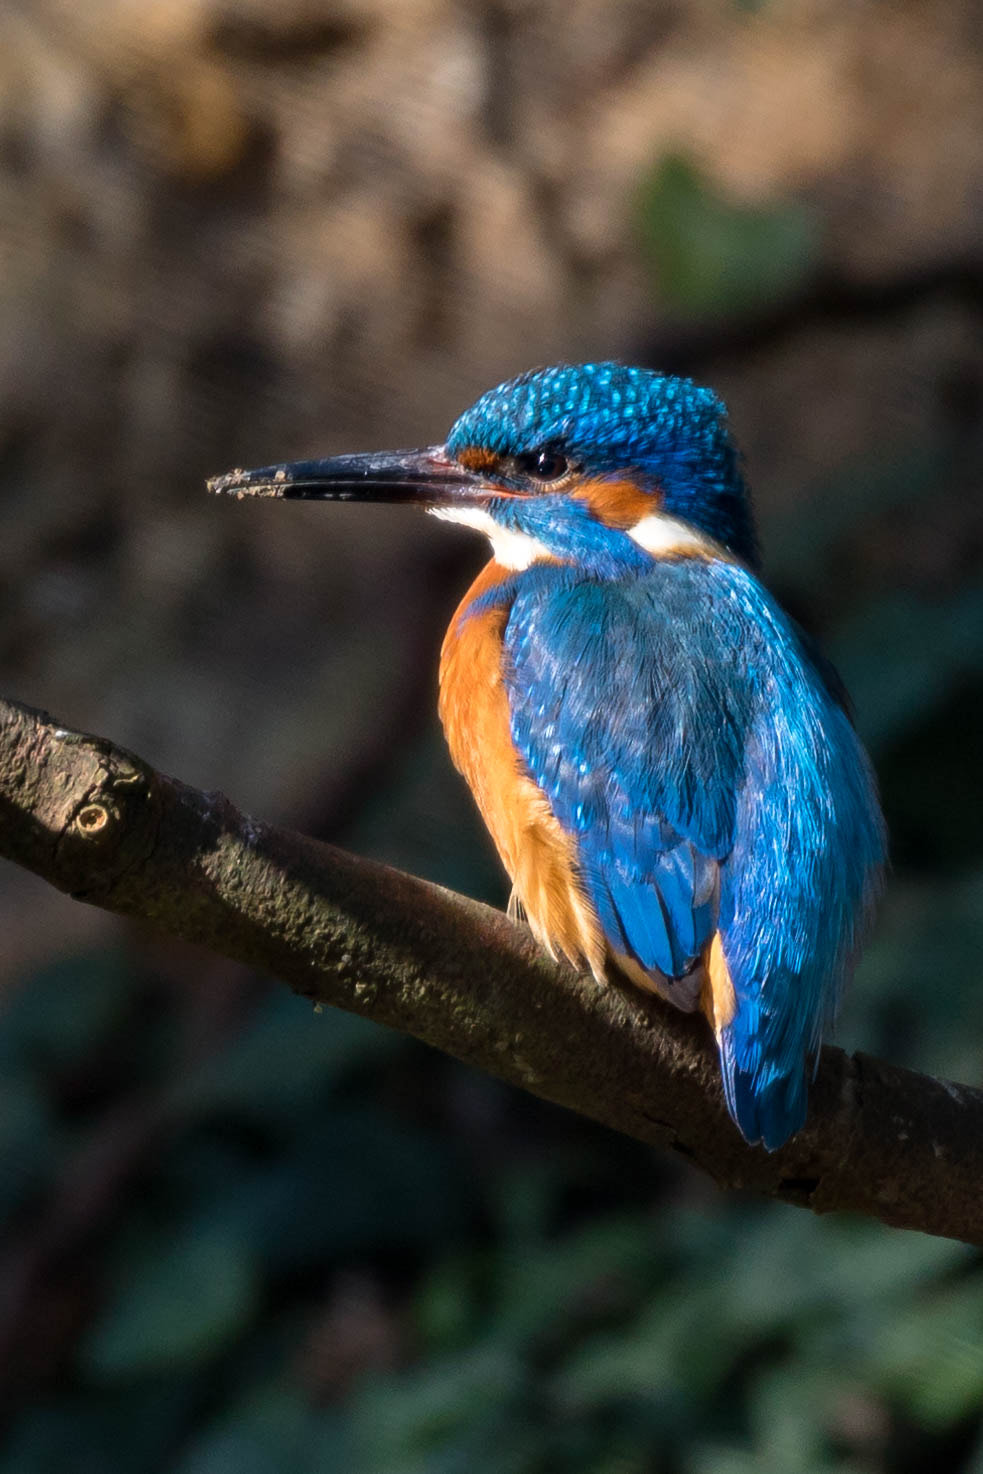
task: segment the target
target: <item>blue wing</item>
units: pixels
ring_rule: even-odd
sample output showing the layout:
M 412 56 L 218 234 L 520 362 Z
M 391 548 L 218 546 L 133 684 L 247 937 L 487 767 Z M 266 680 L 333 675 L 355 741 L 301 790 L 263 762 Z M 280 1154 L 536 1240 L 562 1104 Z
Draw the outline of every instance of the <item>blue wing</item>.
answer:
M 671 980 L 685 979 L 718 929 L 738 1003 L 733 1020 L 719 1035 L 723 1079 L 730 1112 L 747 1138 L 775 1148 L 803 1123 L 806 1106 L 805 1059 L 830 1019 L 874 891 L 883 853 L 883 831 L 870 769 L 852 728 L 793 627 L 749 572 L 735 565 L 665 560 L 643 575 L 616 582 L 579 581 L 564 568 L 533 569 L 521 581 L 505 632 L 513 741 L 564 829 L 576 836 L 583 880 L 612 950 Z
M 617 583 L 568 583 L 544 570 L 543 587 L 519 593 L 506 631 L 513 738 L 532 775 L 547 794 L 561 826 L 577 835 L 584 879 L 612 947 L 672 980 L 689 973 L 716 926 L 717 864 L 732 846 L 738 766 L 744 737 L 740 725 L 726 719 L 730 706 L 725 666 L 685 647 L 680 605 L 649 578 Z

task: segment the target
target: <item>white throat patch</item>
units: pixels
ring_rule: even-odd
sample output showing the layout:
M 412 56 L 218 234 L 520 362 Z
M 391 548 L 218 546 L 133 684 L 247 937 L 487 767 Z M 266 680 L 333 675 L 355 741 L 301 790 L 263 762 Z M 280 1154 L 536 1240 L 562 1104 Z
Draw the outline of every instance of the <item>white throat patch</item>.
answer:
M 430 514 L 440 519 L 461 524 L 483 533 L 488 537 L 491 543 L 495 560 L 499 565 L 513 571 L 523 571 L 539 561 L 553 559 L 548 548 L 540 541 L 524 533 L 502 527 L 483 509 L 471 506 L 467 507 L 441 506 L 428 509 Z

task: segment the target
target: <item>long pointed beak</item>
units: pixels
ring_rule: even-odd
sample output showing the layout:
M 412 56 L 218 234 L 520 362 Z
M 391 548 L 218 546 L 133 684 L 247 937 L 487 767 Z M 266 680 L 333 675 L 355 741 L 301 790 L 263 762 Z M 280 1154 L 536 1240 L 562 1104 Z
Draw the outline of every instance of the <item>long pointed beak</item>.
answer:
M 241 498 L 247 496 L 390 503 L 412 503 L 432 506 L 477 504 L 494 494 L 494 489 L 480 474 L 470 471 L 445 453 L 443 445 L 414 450 L 359 454 L 277 465 L 251 470 L 235 470 L 208 480 L 209 491 Z

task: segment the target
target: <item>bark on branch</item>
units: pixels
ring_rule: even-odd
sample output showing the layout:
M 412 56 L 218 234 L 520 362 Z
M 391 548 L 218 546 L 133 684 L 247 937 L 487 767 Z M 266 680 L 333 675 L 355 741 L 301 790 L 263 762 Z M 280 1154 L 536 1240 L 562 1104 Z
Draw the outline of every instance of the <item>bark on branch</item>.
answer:
M 528 933 L 500 913 L 418 879 L 242 815 L 221 793 L 205 794 L 165 776 L 111 742 L 68 730 L 43 713 L 0 700 L 0 854 L 84 901 L 133 918 L 274 975 L 309 999 L 349 1010 L 408 1033 L 472 1065 L 638 1139 L 685 1155 L 725 1188 L 751 1189 L 821 1212 L 847 1208 L 901 1226 L 983 1245 L 983 1093 L 833 1048 L 823 1049 L 806 1129 L 775 1155 L 745 1145 L 725 1112 L 715 1054 L 704 1023 L 653 1000 L 601 986 L 546 958 Z

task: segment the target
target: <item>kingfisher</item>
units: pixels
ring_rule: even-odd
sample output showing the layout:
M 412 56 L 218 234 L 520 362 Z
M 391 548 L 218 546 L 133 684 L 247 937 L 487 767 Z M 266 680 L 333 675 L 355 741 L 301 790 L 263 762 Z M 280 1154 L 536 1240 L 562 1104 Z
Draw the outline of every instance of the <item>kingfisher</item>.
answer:
M 526 371 L 484 394 L 456 420 L 443 444 L 407 451 L 357 454 L 231 472 L 209 483 L 218 493 L 416 505 L 487 535 L 493 555 L 454 613 L 440 657 L 439 711 L 453 761 L 467 781 L 512 883 L 511 911 L 524 917 L 543 947 L 606 984 L 626 981 L 688 1012 L 702 1010 L 714 1033 L 728 1112 L 747 1142 L 775 1151 L 806 1122 L 810 1069 L 866 935 L 884 867 L 886 838 L 872 767 L 853 727 L 844 690 L 834 670 L 763 584 L 750 496 L 723 402 L 706 386 L 615 361 Z

